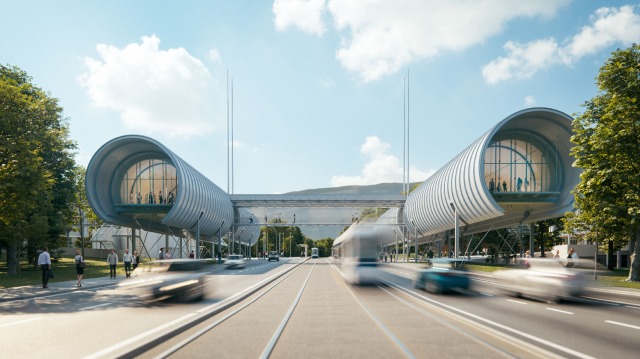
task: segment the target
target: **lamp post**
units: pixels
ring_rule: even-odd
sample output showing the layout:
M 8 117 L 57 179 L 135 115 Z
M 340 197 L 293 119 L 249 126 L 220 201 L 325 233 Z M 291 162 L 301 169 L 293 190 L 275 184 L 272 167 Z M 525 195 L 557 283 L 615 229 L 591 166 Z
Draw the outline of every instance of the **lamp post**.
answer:
M 196 222 L 196 259 L 200 259 L 201 258 L 200 249 L 200 224 L 201 216 L 202 218 L 204 212 L 200 212 L 200 213 Z
M 454 239 L 454 258 L 458 259 L 459 243 L 459 217 L 457 211 L 457 209 L 453 202 L 450 202 L 450 205 L 454 212 L 454 226 L 455 230 Z

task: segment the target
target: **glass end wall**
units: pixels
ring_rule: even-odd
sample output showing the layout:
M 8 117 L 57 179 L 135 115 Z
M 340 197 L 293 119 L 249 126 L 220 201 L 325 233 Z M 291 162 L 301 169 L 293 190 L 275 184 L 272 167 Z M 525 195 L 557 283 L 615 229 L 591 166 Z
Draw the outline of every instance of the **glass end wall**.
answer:
M 177 195 L 178 187 L 178 181 L 175 166 L 166 160 L 151 159 L 136 162 L 126 170 L 123 175 L 120 187 L 120 204 L 133 205 L 165 204 L 169 205 L 173 204 Z
M 531 136 L 513 135 L 493 140 L 485 151 L 484 166 L 484 172 L 485 182 L 489 191 L 495 194 L 502 193 L 535 192 L 540 193 L 559 192 L 561 173 L 556 149 L 541 139 Z

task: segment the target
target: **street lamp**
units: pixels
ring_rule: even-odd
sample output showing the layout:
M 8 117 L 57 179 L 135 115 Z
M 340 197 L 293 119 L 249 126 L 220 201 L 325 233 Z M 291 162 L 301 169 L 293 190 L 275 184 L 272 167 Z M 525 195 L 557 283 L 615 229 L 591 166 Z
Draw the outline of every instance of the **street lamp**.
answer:
M 459 252 L 458 254 L 459 248 L 459 217 L 457 211 L 457 209 L 453 202 L 449 202 L 451 207 L 454 212 L 454 225 L 455 229 L 454 240 L 455 238 L 454 247 L 454 258 L 458 258 Z

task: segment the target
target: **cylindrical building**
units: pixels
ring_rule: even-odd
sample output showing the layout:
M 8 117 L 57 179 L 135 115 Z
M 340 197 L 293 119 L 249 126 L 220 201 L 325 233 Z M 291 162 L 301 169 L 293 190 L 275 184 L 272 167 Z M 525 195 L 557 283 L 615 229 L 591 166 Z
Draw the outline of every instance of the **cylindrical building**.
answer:
M 184 230 L 195 233 L 198 228 L 201 236 L 215 236 L 224 235 L 234 223 L 234 210 L 229 195 L 158 141 L 144 136 L 136 135 L 128 135 L 113 139 L 102 146 L 91 159 L 87 169 L 85 185 L 88 200 L 97 215 L 105 222 L 160 233 L 180 234 Z
M 578 182 L 580 169 L 572 167 L 574 160 L 570 155 L 572 128 L 572 118 L 559 111 L 546 108 L 530 108 L 513 114 L 497 124 L 422 184 L 408 196 L 404 210 L 404 221 L 410 234 L 415 233 L 422 238 L 441 233 L 454 228 L 454 210 L 458 213 L 464 232 L 468 234 L 492 229 L 503 228 L 522 222 L 531 222 L 560 216 L 573 208 L 573 196 L 570 192 Z

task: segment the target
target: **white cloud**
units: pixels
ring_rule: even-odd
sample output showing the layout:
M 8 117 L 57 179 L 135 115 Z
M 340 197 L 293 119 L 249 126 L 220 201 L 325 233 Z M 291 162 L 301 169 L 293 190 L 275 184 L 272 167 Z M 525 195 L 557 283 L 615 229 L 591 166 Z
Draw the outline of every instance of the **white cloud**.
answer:
M 529 2 L 506 0 L 485 0 L 433 1 L 411 0 L 355 0 L 351 1 L 329 0 L 327 5 L 337 30 L 350 33 L 343 40 L 337 52 L 337 58 L 343 67 L 358 74 L 363 82 L 376 80 L 386 75 L 395 73 L 410 63 L 435 56 L 445 51 L 458 51 L 483 42 L 488 38 L 501 32 L 507 22 L 519 17 L 553 16 L 558 8 L 566 4 L 569 0 L 549 0 Z
M 390 146 L 388 143 L 384 143 L 376 136 L 368 136 L 359 151 L 369 157 L 369 162 L 365 164 L 360 175 L 354 176 L 349 176 L 341 175 L 332 177 L 331 182 L 332 186 L 363 185 L 367 185 L 390 182 L 395 182 L 400 183 L 403 179 L 403 169 L 401 161 L 396 157 L 387 153 Z M 411 182 L 423 181 L 436 171 L 424 172 L 412 167 L 410 173 Z
M 275 16 L 274 22 L 277 29 L 282 31 L 291 26 L 296 27 L 305 32 L 321 36 L 326 30 L 322 16 L 325 9 L 325 0 L 275 0 L 272 9 Z
M 534 106 L 537 102 L 537 101 L 534 96 L 529 96 L 531 95 L 527 96 L 524 99 L 525 106 L 530 107 Z
M 212 104 L 214 79 L 201 61 L 193 57 L 183 48 L 159 50 L 160 39 L 154 35 L 142 38 L 142 43 L 131 43 L 123 48 L 102 44 L 96 45 L 100 59 L 84 58 L 86 72 L 79 77 L 78 81 L 87 91 L 93 105 L 119 112 L 122 120 L 127 128 L 145 133 L 159 133 L 169 137 L 207 134 L 213 130 L 213 108 Z
M 626 5 L 619 8 L 602 8 L 596 11 L 591 18 L 592 25 L 583 27 L 580 33 L 567 40 L 563 47 L 553 38 L 532 41 L 525 44 L 518 44 L 510 41 L 503 46 L 507 55 L 492 61 L 483 68 L 482 72 L 486 82 L 491 84 L 512 79 L 529 79 L 539 70 L 558 64 L 570 65 L 578 61 L 584 56 L 595 53 L 614 44 L 628 45 L 640 39 L 640 14 L 635 13 L 637 6 Z

